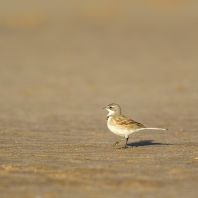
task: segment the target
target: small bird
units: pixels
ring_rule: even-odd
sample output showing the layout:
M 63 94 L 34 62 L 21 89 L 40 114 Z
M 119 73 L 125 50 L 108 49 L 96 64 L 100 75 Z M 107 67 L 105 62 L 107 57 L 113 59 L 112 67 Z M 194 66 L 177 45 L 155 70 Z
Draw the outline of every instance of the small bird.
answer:
M 114 103 L 110 104 L 105 107 L 102 108 L 105 109 L 110 113 L 107 116 L 107 126 L 111 132 L 112 132 L 117 135 L 125 137 L 126 142 L 124 148 L 127 148 L 127 144 L 129 137 L 129 135 L 135 132 L 146 129 L 159 130 L 167 130 L 169 129 L 159 128 L 154 128 L 148 127 L 150 128 L 145 127 L 144 125 L 133 120 L 128 118 L 125 116 L 121 114 L 121 107 L 117 104 Z M 119 143 L 125 139 L 121 139 L 121 140 L 114 143 L 113 146 L 117 145 Z

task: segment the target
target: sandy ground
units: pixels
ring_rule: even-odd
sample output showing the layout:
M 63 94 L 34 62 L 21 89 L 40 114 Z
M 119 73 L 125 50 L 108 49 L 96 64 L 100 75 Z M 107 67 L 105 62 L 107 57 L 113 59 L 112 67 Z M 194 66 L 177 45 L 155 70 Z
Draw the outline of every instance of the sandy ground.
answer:
M 16 1 L 1 1 L 0 14 L 0 57 L 1 61 L 0 86 L 0 197 L 31 198 L 66 197 L 98 198 L 111 197 L 134 197 L 143 198 L 158 197 L 167 198 L 184 197 L 194 198 L 198 196 L 198 67 L 198 17 L 197 13 L 198 5 L 195 1 L 163 1 L 159 3 L 155 1 L 110 1 L 31 1 L 20 0 L 20 4 Z M 106 126 L 106 118 L 107 112 L 100 108 L 113 102 L 121 105 L 123 114 L 147 126 L 169 128 L 169 131 L 142 131 L 131 135 L 129 140 L 128 149 L 114 148 L 110 145 L 121 138 L 109 132 Z

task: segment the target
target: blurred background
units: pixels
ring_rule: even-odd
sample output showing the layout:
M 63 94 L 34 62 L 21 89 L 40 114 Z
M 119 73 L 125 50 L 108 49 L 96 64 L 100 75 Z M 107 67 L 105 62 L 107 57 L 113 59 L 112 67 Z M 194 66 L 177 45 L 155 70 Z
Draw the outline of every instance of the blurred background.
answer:
M 113 0 L 88 0 L 84 1 L 42 0 L 27 1 L 23 0 L 0 0 L 0 63 L 1 67 L 0 78 L 0 118 L 34 121 L 49 116 L 91 116 L 95 119 L 106 115 L 100 108 L 112 102 L 120 104 L 131 117 L 136 114 L 136 118 L 147 119 L 141 116 L 151 114 L 157 116 L 162 114 L 170 116 L 181 115 L 189 116 L 197 111 L 196 106 L 198 99 L 198 14 L 198 2 L 194 0 L 160 0 L 121 1 Z
M 198 1 L 192 0 L 141 0 L 137 1 L 129 0 L 55 0 L 0 0 L 0 147 L 0 169 L 1 179 L 0 183 L 1 197 L 32 197 L 36 198 L 47 197 L 90 197 L 172 197 L 197 197 L 197 188 L 198 180 L 197 175 L 198 103 Z M 101 108 L 111 103 L 118 103 L 122 108 L 123 114 L 149 127 L 155 127 L 168 128 L 168 131 L 150 131 L 137 133 L 130 136 L 130 149 L 115 149 L 110 146 L 120 138 L 109 132 L 106 126 L 106 111 Z

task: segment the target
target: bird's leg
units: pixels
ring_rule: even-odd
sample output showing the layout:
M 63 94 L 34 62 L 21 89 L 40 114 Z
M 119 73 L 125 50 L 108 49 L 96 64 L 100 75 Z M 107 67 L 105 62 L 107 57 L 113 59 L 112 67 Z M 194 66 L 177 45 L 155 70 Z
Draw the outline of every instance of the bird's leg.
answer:
M 127 144 L 129 137 L 130 136 L 126 136 L 126 139 L 125 148 L 127 148 Z
M 120 143 L 120 142 L 124 140 L 125 139 L 122 139 L 118 141 L 113 144 L 113 146 L 115 146 Z

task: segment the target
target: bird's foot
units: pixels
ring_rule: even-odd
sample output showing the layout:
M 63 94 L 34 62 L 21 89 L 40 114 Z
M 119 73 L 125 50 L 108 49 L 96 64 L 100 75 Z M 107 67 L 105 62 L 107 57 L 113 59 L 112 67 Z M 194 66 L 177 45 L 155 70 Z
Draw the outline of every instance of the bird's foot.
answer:
M 112 146 L 117 146 L 115 145 L 119 144 L 120 141 L 115 142 Z
M 125 146 L 124 147 L 120 147 L 117 149 L 128 149 L 130 147 Z
M 126 145 L 123 147 L 121 148 L 125 149 L 130 148 Z

